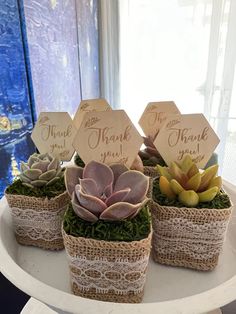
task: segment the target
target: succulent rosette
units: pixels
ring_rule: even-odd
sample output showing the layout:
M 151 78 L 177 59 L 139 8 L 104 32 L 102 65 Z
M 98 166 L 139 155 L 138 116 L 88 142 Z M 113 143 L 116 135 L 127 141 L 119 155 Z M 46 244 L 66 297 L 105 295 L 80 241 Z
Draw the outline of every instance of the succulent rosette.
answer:
M 26 163 L 21 161 L 20 171 L 21 170 L 19 177 L 23 185 L 33 188 L 36 187 L 40 187 L 54 184 L 58 180 L 59 180 L 62 175 L 62 170 L 59 159 L 54 157 L 47 153 L 43 154 L 39 154 L 35 153 L 36 154 L 31 155 Z
M 144 141 L 144 145 L 146 146 L 144 150 L 139 151 L 139 156 L 144 163 L 144 165 L 152 166 L 156 166 L 158 164 L 165 165 L 165 163 L 159 152 L 157 150 L 153 143 L 153 140 L 149 137 L 143 137 Z
M 146 203 L 149 200 L 146 196 L 149 185 L 149 178 L 140 172 L 135 170 L 130 170 L 122 164 L 114 164 L 110 166 L 97 162 L 92 161 L 83 168 L 79 167 L 67 167 L 65 174 L 65 182 L 67 190 L 72 200 L 72 206 L 75 213 L 81 218 L 90 222 L 95 222 L 99 219 L 109 221 L 119 221 L 128 218 L 132 218 L 136 216 L 140 210 Z

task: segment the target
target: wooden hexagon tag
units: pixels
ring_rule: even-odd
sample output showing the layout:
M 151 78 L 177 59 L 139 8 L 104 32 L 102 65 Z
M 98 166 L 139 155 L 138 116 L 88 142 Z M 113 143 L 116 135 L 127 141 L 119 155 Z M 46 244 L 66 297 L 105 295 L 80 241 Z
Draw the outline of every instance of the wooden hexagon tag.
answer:
M 93 160 L 108 164 L 117 163 L 122 163 L 129 167 L 131 166 L 143 142 L 143 139 L 134 126 L 124 110 L 114 110 L 116 111 L 96 112 L 90 112 L 86 113 L 79 129 L 73 143 L 74 147 L 84 162 L 87 163 Z
M 67 161 L 71 160 L 75 150 L 74 149 L 72 143 L 77 131 L 70 116 L 67 112 L 41 112 L 39 116 L 38 120 L 34 128 L 31 136 L 33 141 L 40 152 L 41 153 L 49 153 L 54 156 L 57 156 L 60 160 Z
M 174 115 L 168 116 L 160 131 L 154 140 L 154 144 L 167 164 L 170 165 L 171 161 L 181 162 L 185 155 L 190 155 L 200 169 L 204 167 L 212 155 L 212 154 L 219 143 L 219 139 L 218 137 L 203 114 L 186 114 L 180 115 Z
M 164 101 L 160 102 L 152 102 L 147 105 L 139 121 L 139 125 L 140 125 L 145 135 L 153 140 L 154 140 L 164 123 L 168 115 L 173 114 L 180 114 L 180 112 L 176 105 L 173 101 Z
M 81 123 L 83 120 L 84 116 L 87 112 L 94 111 L 108 111 L 113 110 L 105 99 L 90 99 L 88 100 L 82 100 L 77 110 L 73 120 L 74 124 L 78 130 L 79 126 L 80 128 Z

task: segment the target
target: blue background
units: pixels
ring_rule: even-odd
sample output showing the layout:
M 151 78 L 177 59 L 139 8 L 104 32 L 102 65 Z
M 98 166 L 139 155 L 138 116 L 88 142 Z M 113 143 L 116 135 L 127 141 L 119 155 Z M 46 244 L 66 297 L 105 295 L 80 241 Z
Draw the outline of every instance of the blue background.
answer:
M 99 70 L 98 27 L 97 23 L 98 17 L 98 11 L 97 0 L 6 0 L 0 2 L 0 196 L 2 195 L 6 186 L 11 183 L 18 174 L 18 170 L 21 160 L 26 161 L 35 148 L 30 137 L 31 132 L 38 115 L 42 111 L 68 111 L 73 117 L 81 100 L 100 97 Z

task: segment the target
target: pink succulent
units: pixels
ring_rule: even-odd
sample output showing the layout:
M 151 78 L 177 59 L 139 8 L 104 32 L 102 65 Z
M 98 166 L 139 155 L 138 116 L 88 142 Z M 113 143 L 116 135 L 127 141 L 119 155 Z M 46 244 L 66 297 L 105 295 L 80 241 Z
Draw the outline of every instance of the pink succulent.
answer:
M 75 212 L 79 217 L 87 221 L 95 222 L 99 219 L 110 221 L 117 221 L 136 216 L 141 208 L 145 205 L 148 200 L 146 196 L 147 190 L 148 192 L 149 181 L 148 177 L 138 171 L 130 170 L 123 165 L 119 164 L 108 166 L 98 162 L 92 161 L 86 165 L 84 169 L 80 167 L 68 167 L 65 172 L 65 181 L 67 190 L 72 199 L 72 205 Z

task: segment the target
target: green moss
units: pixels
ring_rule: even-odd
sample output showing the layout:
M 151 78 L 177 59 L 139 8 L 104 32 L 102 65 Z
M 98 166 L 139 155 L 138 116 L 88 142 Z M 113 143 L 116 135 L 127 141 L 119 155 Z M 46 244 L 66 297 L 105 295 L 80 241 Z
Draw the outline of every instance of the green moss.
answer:
M 94 223 L 89 222 L 85 221 L 77 216 L 73 210 L 72 206 L 70 205 L 64 216 L 64 229 L 67 234 L 77 237 L 82 237 L 95 239 L 99 240 L 114 241 L 124 241 L 128 242 L 133 241 L 137 241 L 146 238 L 150 232 L 151 224 L 151 219 L 148 206 L 144 207 L 135 218 L 131 219 L 127 219 L 122 221 L 116 222 L 111 222 L 100 220 Z
M 78 154 L 76 154 L 74 158 L 74 161 L 76 165 L 82 167 L 82 169 L 85 165 L 85 164 L 82 160 Z
M 156 178 L 153 183 L 153 200 L 163 206 L 170 206 L 179 207 L 184 207 L 184 205 L 177 200 L 169 200 L 166 196 L 161 193 L 159 186 L 159 178 Z M 210 202 L 199 203 L 196 207 L 197 208 L 205 208 L 214 209 L 212 208 L 218 209 L 222 209 L 227 208 L 231 206 L 229 197 L 226 193 L 222 192 L 219 194 Z
M 57 196 L 64 192 L 66 189 L 64 181 L 64 176 L 62 176 L 57 182 L 50 186 L 37 187 L 31 188 L 23 185 L 21 180 L 19 179 L 15 180 L 11 185 L 7 187 L 6 192 L 6 193 L 10 194 L 23 195 L 35 197 L 40 197 L 44 198 L 45 197 L 49 198 L 49 199 Z

